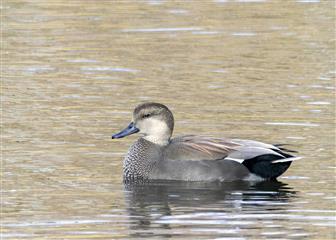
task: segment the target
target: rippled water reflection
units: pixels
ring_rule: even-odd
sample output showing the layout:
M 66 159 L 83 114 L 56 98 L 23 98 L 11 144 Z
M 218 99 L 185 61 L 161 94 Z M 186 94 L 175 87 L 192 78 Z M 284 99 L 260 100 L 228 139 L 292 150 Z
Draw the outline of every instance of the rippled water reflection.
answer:
M 334 2 L 313 0 L 283 1 L 256 0 L 198 1 L 65 1 L 14 0 L 4 2 L 1 10 L 3 14 L 2 119 L 2 196 L 1 233 L 3 239 L 97 239 L 161 238 L 184 239 L 335 239 L 335 132 Z M 135 137 L 112 142 L 110 135 L 128 124 L 133 106 L 144 101 L 158 101 L 167 105 L 174 111 L 176 122 L 175 135 L 194 133 L 206 135 L 253 139 L 271 143 L 290 143 L 305 159 L 293 163 L 289 170 L 276 182 L 253 183 L 243 182 L 219 184 L 163 182 L 124 186 L 121 182 L 122 157 Z
M 291 230 L 287 224 L 274 224 L 274 219 L 279 218 L 291 218 L 296 216 L 287 214 L 287 205 L 291 204 L 292 200 L 295 196 L 296 192 L 282 183 L 261 183 L 255 184 L 243 182 L 239 183 L 213 184 L 177 183 L 169 184 L 165 183 L 159 184 L 149 184 L 142 186 L 126 186 L 127 191 L 125 195 L 126 196 L 127 208 L 131 219 L 135 221 L 131 229 L 134 230 L 142 229 L 141 236 L 137 230 L 133 234 L 144 237 L 152 235 L 153 231 L 158 228 L 164 229 L 159 233 L 163 236 L 168 237 L 185 235 L 186 231 L 190 234 L 199 237 L 234 237 L 238 236 L 243 237 L 254 236 L 261 231 L 263 235 L 283 235 L 279 232 L 294 234 L 307 234 L 301 229 Z M 297 215 L 298 219 L 303 218 L 303 216 Z M 175 231 L 168 231 L 173 228 Z

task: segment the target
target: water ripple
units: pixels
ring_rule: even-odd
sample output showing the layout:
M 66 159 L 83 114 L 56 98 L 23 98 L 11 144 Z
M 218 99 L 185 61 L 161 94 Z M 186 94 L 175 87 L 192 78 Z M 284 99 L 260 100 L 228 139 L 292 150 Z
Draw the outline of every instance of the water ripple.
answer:
M 137 70 L 128 68 L 116 67 L 81 67 L 81 70 L 86 71 L 103 71 L 120 72 L 128 72 L 135 73 L 139 71 Z
M 272 125 L 287 126 L 299 126 L 312 127 L 316 127 L 321 125 L 313 123 L 309 123 L 293 122 L 267 122 L 264 124 L 268 125 Z
M 328 105 L 332 103 L 325 101 L 314 101 L 312 102 L 307 102 L 307 104 L 312 105 Z
M 148 28 L 130 29 L 123 29 L 122 32 L 145 32 L 149 33 L 154 32 L 173 32 L 190 31 L 199 31 L 203 30 L 202 28 L 198 27 L 186 27 L 182 28 Z

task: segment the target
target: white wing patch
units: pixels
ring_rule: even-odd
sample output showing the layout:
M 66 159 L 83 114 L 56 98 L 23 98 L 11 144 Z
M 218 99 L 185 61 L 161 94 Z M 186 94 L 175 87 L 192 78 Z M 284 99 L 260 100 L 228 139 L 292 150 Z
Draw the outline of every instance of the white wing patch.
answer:
M 246 159 L 241 159 L 229 157 L 226 157 L 225 160 L 230 160 L 235 161 L 239 163 L 241 163 Z

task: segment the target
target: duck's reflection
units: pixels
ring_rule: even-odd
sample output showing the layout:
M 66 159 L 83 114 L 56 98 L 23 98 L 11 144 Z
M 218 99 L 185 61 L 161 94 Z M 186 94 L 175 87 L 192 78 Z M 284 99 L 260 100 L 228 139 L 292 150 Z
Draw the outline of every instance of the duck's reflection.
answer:
M 242 217 L 241 221 L 244 221 L 244 214 L 250 214 L 254 212 L 258 214 L 266 214 L 270 211 L 275 211 L 279 212 L 286 211 L 291 198 L 295 196 L 296 192 L 291 189 L 287 184 L 276 181 L 268 181 L 256 183 L 246 182 L 216 183 L 157 182 L 153 182 L 138 184 L 129 184 L 125 185 L 125 197 L 131 222 L 131 234 L 133 233 L 140 237 L 149 237 L 154 234 L 163 237 L 171 237 L 171 231 L 163 231 L 169 230 L 171 224 L 183 224 L 183 220 L 196 221 L 200 217 L 205 225 L 207 220 L 211 219 L 216 220 L 216 216 L 223 219 L 227 216 Z

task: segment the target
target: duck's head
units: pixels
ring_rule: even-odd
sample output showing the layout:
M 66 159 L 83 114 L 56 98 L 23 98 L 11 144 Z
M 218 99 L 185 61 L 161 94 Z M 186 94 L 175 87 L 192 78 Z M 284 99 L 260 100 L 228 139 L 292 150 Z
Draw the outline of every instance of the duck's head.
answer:
M 143 135 L 143 138 L 147 140 L 156 144 L 163 145 L 167 145 L 172 134 L 174 126 L 174 120 L 172 112 L 168 109 L 165 105 L 158 103 L 149 102 L 138 105 L 134 110 L 133 115 L 133 120 L 125 129 L 118 133 L 112 136 L 112 139 L 115 139 L 124 137 L 138 132 Z

